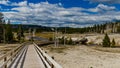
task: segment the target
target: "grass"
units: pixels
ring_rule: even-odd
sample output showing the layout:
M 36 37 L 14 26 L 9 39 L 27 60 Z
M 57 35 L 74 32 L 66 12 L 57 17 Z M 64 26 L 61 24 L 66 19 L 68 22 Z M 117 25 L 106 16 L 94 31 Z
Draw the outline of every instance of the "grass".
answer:
M 44 38 L 48 38 L 52 37 L 53 39 L 54 33 L 55 32 L 45 32 L 41 33 L 36 33 L 36 36 L 39 36 Z M 70 37 L 79 37 L 77 36 L 81 37 L 82 36 L 83 37 L 85 35 L 81 34 L 65 34 L 65 36 Z M 62 33 L 58 33 L 58 36 L 62 36 L 63 34 Z
M 45 38 L 49 38 L 48 39 L 52 37 L 53 37 L 53 32 L 46 32 L 42 33 L 36 33 L 36 37 L 37 36 Z
M 51 52 L 56 53 L 65 53 L 65 49 L 66 50 L 70 47 L 66 46 L 59 45 L 59 47 L 54 47 L 54 45 L 52 44 L 47 46 L 42 46 L 42 48 Z

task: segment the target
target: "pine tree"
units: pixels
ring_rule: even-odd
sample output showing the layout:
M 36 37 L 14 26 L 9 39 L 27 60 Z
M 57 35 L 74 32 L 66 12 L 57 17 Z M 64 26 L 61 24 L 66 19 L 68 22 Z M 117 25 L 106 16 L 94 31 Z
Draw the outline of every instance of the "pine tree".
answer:
M 114 37 L 111 44 L 111 47 L 114 47 L 116 43 L 115 42 Z
M 14 38 L 13 39 L 12 27 L 10 23 L 10 20 L 8 20 L 8 23 L 6 27 L 6 39 L 7 43 L 13 42 Z
M 110 40 L 110 39 L 108 35 L 106 33 L 105 36 L 103 40 L 103 44 L 102 42 L 104 48 L 105 47 L 110 47 L 110 43 L 111 45 Z
M 17 37 L 18 41 L 20 42 L 24 40 L 24 33 L 21 23 L 18 28 Z
M 3 42 L 6 43 L 6 28 L 5 19 L 3 22 Z
M 3 18 L 3 14 L 1 12 L 0 15 L 0 42 L 2 42 L 3 38 L 3 20 L 2 22 Z
M 117 26 L 117 32 L 120 33 L 120 26 Z

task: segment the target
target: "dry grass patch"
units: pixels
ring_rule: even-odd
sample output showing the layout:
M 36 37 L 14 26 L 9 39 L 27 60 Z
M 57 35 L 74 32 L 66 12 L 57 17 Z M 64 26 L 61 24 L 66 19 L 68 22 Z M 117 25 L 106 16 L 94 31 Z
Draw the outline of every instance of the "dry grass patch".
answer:
M 59 47 L 55 47 L 54 45 L 50 45 L 41 47 L 42 48 L 45 50 L 47 50 L 47 52 L 60 53 L 66 53 L 64 52 L 70 48 L 70 46 L 69 45 L 63 46 L 64 45 L 59 45 Z
M 49 38 L 48 39 L 51 37 L 53 37 L 53 32 L 46 32 L 42 33 L 36 33 L 36 37 L 37 36 L 45 38 Z

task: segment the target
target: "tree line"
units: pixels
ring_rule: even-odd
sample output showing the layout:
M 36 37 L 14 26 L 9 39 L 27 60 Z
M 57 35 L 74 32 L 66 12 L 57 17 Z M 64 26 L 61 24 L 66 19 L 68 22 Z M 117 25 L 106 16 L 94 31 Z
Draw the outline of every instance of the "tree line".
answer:
M 72 33 L 70 34 L 75 33 L 103 33 L 103 34 L 108 32 L 109 29 L 109 33 L 120 33 L 120 21 L 115 21 L 117 22 L 110 22 L 102 24 L 96 24 L 92 26 L 85 27 L 81 28 L 77 28 L 67 27 L 58 27 L 57 30 L 58 32 L 67 33 Z M 57 27 L 48 27 L 37 25 L 22 25 L 24 29 L 25 32 L 28 32 L 29 28 L 33 28 L 34 29 L 35 27 L 36 31 L 37 32 L 55 32 L 51 29 L 54 28 L 54 29 Z M 14 30 L 14 32 L 16 32 L 19 25 L 12 25 L 12 26 Z
M 22 26 L 23 25 L 19 25 L 19 28 L 18 26 L 16 37 L 15 34 L 13 31 L 14 29 L 12 27 L 10 20 L 7 21 L 7 23 L 4 19 L 4 17 L 2 13 L 0 13 L 0 43 L 9 43 L 18 42 L 16 41 L 22 42 L 20 41 L 24 39 L 24 32 Z
M 117 22 L 110 22 L 102 24 L 94 24 L 96 25 L 86 27 L 80 28 L 64 27 L 58 27 L 57 30 L 58 32 L 67 33 L 72 33 L 70 34 L 75 33 L 103 33 L 103 34 L 108 32 L 109 29 L 109 33 L 120 33 L 120 21 L 115 21 Z M 49 27 L 37 25 L 25 25 L 25 24 L 21 26 L 24 28 L 24 32 L 28 32 L 29 28 L 36 29 L 36 32 L 55 32 L 51 29 L 54 28 L 54 29 L 57 27 Z M 12 31 L 17 32 L 17 30 L 19 26 L 19 23 L 18 25 L 16 24 L 17 25 L 13 24 L 12 27 L 14 30 Z
M 68 27 L 58 28 L 59 31 L 62 31 L 62 33 L 66 33 L 64 32 L 69 33 L 103 33 L 103 34 L 108 32 L 109 29 L 109 33 L 120 33 L 120 21 L 115 21 L 117 22 L 110 22 L 102 24 L 96 24 L 92 26 L 85 27 L 81 28 L 72 28 Z M 66 28 L 66 32 L 65 30 Z

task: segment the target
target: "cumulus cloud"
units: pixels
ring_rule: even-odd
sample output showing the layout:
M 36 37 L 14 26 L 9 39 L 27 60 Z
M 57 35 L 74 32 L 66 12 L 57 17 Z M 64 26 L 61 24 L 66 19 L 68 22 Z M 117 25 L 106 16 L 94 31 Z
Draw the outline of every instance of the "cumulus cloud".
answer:
M 116 10 L 117 9 L 113 6 L 109 6 L 102 4 L 97 4 L 99 5 L 95 8 L 91 8 L 87 10 L 93 12 L 101 12 L 99 13 L 103 12 Z
M 99 3 L 103 3 L 114 4 L 120 4 L 120 0 L 87 0 L 93 3 L 95 2 Z
M 23 2 L 16 3 L 16 2 L 11 4 L 11 6 L 27 6 L 27 1 L 21 1 Z
M 101 4 L 100 4 L 96 7 L 95 8 L 87 9 L 79 7 L 66 8 L 62 7 L 58 4 L 50 4 L 47 2 L 42 2 L 34 4 L 35 3 L 27 3 L 27 1 L 23 1 L 23 2 L 16 3 L 12 3 L 8 5 L 16 6 L 18 7 L 14 7 L 10 9 L 12 11 L 4 12 L 3 12 L 6 18 L 10 19 L 13 22 L 21 22 L 23 24 L 32 24 L 47 26 L 52 26 L 50 27 L 54 26 L 61 27 L 67 26 L 76 27 L 82 27 L 91 25 L 96 24 L 103 23 L 107 21 L 111 21 L 115 19 L 120 19 L 120 14 L 119 14 L 120 12 L 117 12 L 113 10 L 117 9 L 113 6 L 109 6 Z M 99 14 L 91 14 L 87 12 L 83 12 L 85 11 L 96 12 Z M 98 13 L 100 12 L 100 11 L 107 13 L 103 15 Z M 114 12 L 114 14 L 112 13 Z M 110 12 L 107 12 L 108 11 Z
M 1 0 L 0 3 L 0 4 L 7 5 L 8 5 L 9 2 L 10 4 L 10 1 Z

